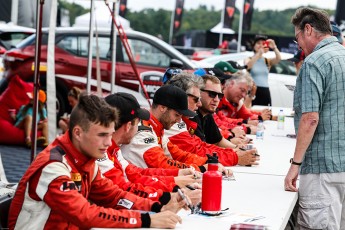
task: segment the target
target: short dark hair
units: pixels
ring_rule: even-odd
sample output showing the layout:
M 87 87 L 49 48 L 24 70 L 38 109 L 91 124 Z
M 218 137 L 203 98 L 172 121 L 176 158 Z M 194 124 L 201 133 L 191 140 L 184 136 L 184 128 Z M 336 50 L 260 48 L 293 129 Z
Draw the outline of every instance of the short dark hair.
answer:
M 214 84 L 221 84 L 221 82 L 218 77 L 211 75 L 207 74 L 203 76 L 202 75 L 203 82 L 204 80 L 204 85 L 202 89 L 206 88 L 205 87 L 205 85 L 208 80 L 212 82 Z
M 103 125 L 101 126 L 109 127 L 112 122 L 117 123 L 118 118 L 118 114 L 115 108 L 111 107 L 108 103 L 106 103 L 104 99 L 99 97 L 95 95 L 80 94 L 78 104 L 74 108 L 71 113 L 69 125 L 69 134 L 72 139 L 72 131 L 75 126 L 78 125 L 86 132 L 89 128 L 91 123 L 98 124 Z
M 332 30 L 331 27 L 328 13 L 326 11 L 312 8 L 308 7 L 301 7 L 303 8 L 298 8 L 295 13 L 291 18 L 291 22 L 293 25 L 301 30 L 303 30 L 306 24 L 310 24 L 314 29 L 323 34 L 332 34 Z

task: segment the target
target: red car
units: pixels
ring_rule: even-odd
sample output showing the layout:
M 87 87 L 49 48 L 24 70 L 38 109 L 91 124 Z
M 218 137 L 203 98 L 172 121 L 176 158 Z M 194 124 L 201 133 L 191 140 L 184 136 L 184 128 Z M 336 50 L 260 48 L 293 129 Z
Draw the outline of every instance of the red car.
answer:
M 55 63 L 57 106 L 59 116 L 70 110 L 67 99 L 67 92 L 72 86 L 77 86 L 83 89 L 86 88 L 88 55 L 88 28 L 57 28 L 55 42 Z M 161 84 L 161 78 L 164 72 L 172 63 L 177 62 L 181 64 L 181 68 L 187 69 L 191 69 L 195 68 L 193 63 L 181 53 L 163 41 L 150 35 L 130 30 L 126 32 L 129 44 L 137 65 L 138 71 L 148 86 L 147 89 L 150 97 Z M 17 74 L 26 81 L 33 81 L 34 72 L 33 69 L 35 49 L 35 34 L 19 43 L 16 48 L 9 51 L 4 55 L 4 64 L 5 70 L 4 77 L 5 81 L 0 82 L 0 92 L 6 89 L 9 79 Z M 128 57 L 118 37 L 117 41 L 116 58 L 116 76 L 115 85 L 139 92 L 139 83 L 130 64 Z M 102 87 L 104 91 L 110 91 L 111 67 L 110 30 L 98 30 L 98 38 Z M 44 89 L 46 82 L 46 71 L 45 64 L 47 60 L 47 52 L 48 30 L 43 30 L 41 53 L 41 83 Z M 92 79 L 96 78 L 96 38 L 94 38 L 93 51 L 93 58 Z M 90 85 L 95 87 L 97 83 L 93 80 Z

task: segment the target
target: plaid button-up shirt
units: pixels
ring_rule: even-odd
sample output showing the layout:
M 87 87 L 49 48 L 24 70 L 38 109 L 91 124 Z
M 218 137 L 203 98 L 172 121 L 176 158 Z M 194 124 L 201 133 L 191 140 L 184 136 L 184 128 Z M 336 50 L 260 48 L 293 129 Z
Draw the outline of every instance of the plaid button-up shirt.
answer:
M 310 112 L 319 112 L 319 122 L 312 140 L 306 152 L 300 172 L 301 174 L 316 173 L 324 173 L 345 172 L 345 49 L 334 36 L 323 40 L 316 46 L 314 50 L 305 60 L 297 80 L 294 95 L 295 125 L 297 134 L 300 120 L 302 114 Z

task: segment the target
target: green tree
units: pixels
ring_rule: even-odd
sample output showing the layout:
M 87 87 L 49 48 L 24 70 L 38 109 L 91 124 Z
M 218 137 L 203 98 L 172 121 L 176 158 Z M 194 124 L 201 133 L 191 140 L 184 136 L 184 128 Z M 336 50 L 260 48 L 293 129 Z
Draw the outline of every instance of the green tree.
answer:
M 70 25 L 72 25 L 75 23 L 75 19 L 76 17 L 84 14 L 89 12 L 90 10 L 83 7 L 79 5 L 74 3 L 70 3 L 64 0 L 58 0 L 59 9 L 60 8 L 67 9 L 69 12 L 70 21 Z

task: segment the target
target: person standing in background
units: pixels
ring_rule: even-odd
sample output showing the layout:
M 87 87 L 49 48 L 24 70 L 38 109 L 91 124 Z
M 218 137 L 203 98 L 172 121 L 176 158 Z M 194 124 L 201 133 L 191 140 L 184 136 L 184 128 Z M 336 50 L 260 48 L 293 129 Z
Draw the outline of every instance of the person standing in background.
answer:
M 295 127 L 297 136 L 295 152 L 290 161 L 291 165 L 284 182 L 285 190 L 299 193 L 299 209 L 297 219 L 298 229 L 344 229 L 345 223 L 345 202 L 344 198 L 345 184 L 345 143 L 344 139 L 345 127 L 345 99 L 344 95 L 345 87 L 345 72 L 343 66 L 345 62 L 345 49 L 332 34 L 329 16 L 325 11 L 307 7 L 297 9 L 291 20 L 295 28 L 295 35 L 298 45 L 304 52 L 306 56 L 297 79 L 294 95 Z M 299 174 L 299 189 L 295 186 Z
M 81 90 L 77 87 L 73 87 L 68 93 L 68 98 L 69 104 L 72 108 L 73 109 L 78 102 L 79 94 L 80 96 Z M 62 133 L 65 133 L 67 131 L 69 124 L 69 115 L 66 113 L 61 117 L 59 121 L 59 127 L 62 131 Z
M 256 98 L 252 101 L 252 105 L 272 105 L 269 87 L 268 82 L 268 76 L 270 67 L 280 62 L 281 56 L 279 51 L 273 39 L 269 39 L 265 36 L 257 35 L 254 40 L 253 46 L 254 56 L 250 57 L 245 60 L 245 64 L 253 79 L 257 87 L 256 92 Z M 275 54 L 275 58 L 267 58 L 262 55 L 270 50 L 269 49 L 273 50 Z

